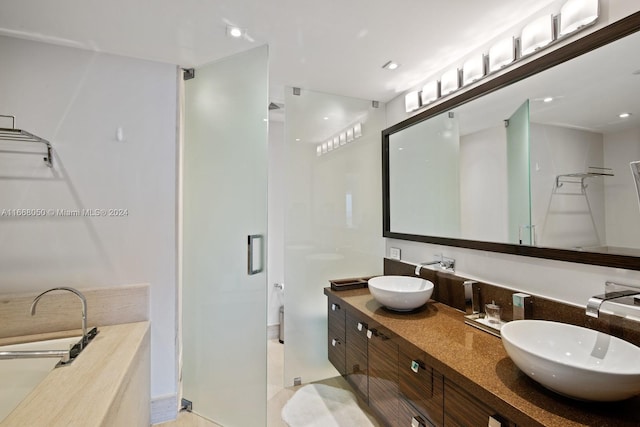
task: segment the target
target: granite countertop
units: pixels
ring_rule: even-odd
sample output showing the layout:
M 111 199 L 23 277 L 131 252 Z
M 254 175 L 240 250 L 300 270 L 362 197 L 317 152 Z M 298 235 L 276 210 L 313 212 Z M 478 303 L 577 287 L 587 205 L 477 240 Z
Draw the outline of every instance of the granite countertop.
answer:
M 340 298 L 352 309 L 359 311 L 395 334 L 402 340 L 409 342 L 426 353 L 431 364 L 445 376 L 482 400 L 519 425 L 528 426 L 538 425 L 548 427 L 592 426 L 609 427 L 640 426 L 640 396 L 622 402 L 606 403 L 582 402 L 563 397 L 546 389 L 530 379 L 516 367 L 506 353 L 499 338 L 477 329 L 464 323 L 464 314 L 444 304 L 432 301 L 416 311 L 408 313 L 399 313 L 385 309 L 372 297 L 367 288 L 342 291 L 334 291 L 325 287 L 325 294 Z
M 47 376 L 0 424 L 4 427 L 15 426 L 68 426 L 72 425 L 95 426 L 103 425 L 109 414 L 112 403 L 121 391 L 122 385 L 127 383 L 132 367 L 149 344 L 149 321 L 99 327 L 99 333 L 70 366 L 53 369 Z M 81 330 L 59 335 L 81 335 Z M 39 339 L 51 339 L 53 334 L 46 334 Z

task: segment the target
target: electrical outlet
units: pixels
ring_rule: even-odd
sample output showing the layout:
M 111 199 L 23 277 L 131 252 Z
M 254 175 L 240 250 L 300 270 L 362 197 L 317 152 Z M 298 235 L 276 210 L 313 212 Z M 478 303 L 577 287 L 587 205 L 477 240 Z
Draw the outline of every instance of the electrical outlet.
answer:
M 390 257 L 391 259 L 400 260 L 401 258 L 401 252 L 400 248 L 397 248 L 391 247 L 389 253 L 390 251 Z

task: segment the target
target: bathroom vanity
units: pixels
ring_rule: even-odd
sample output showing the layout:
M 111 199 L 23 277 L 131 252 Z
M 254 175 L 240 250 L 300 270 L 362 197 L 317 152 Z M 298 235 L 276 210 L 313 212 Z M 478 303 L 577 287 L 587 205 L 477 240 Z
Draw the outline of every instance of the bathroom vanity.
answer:
M 327 287 L 324 292 L 328 299 L 328 358 L 384 424 L 390 426 L 575 426 L 640 426 L 639 397 L 616 403 L 582 402 L 566 398 L 547 390 L 524 375 L 508 357 L 499 338 L 464 324 L 464 313 L 440 302 L 431 301 L 421 308 L 409 313 L 394 312 L 384 308 L 372 297 L 367 288 L 335 292 Z

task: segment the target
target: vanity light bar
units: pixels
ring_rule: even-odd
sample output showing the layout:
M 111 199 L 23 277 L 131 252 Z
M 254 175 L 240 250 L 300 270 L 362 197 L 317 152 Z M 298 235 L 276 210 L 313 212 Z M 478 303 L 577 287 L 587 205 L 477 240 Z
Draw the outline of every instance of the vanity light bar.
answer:
M 490 47 L 488 55 L 489 60 L 488 65 L 488 72 L 491 73 L 499 70 L 514 62 L 516 59 L 516 46 L 514 37 L 510 37 L 501 40 Z
M 459 72 L 457 68 L 448 71 L 443 74 L 441 78 L 440 84 L 441 92 L 441 96 L 445 96 L 458 90 L 460 86 L 459 81 Z
M 420 91 L 421 105 L 423 106 L 428 104 L 438 99 L 439 93 L 439 85 L 438 81 L 431 81 L 423 86 L 421 93 Z
M 405 95 L 405 108 L 406 112 L 410 112 L 419 109 L 421 105 L 420 100 L 420 93 L 417 91 L 412 91 Z
M 316 149 L 316 155 L 320 156 L 327 153 L 342 147 L 343 146 L 354 141 L 359 138 L 363 136 L 362 127 L 362 123 L 357 123 L 353 126 L 348 128 L 332 138 L 325 142 L 317 144 Z
M 474 57 L 469 59 L 463 64 L 462 71 L 462 82 L 463 86 L 470 84 L 484 77 L 485 73 L 485 66 L 484 68 L 485 56 L 483 55 L 478 55 Z
M 560 14 L 560 18 L 559 37 L 563 37 L 594 23 L 599 16 L 599 0 L 569 0 L 561 7 Z
M 553 29 L 554 23 L 553 15 L 540 17 L 524 27 L 522 31 L 520 40 L 521 56 L 529 55 L 530 54 L 549 45 L 554 39 L 554 33 Z
M 488 53 L 467 60 L 460 71 L 458 68 L 448 71 L 442 75 L 440 80 L 428 83 L 419 91 L 411 91 L 405 95 L 405 111 L 409 113 L 417 110 L 443 97 L 450 95 L 463 87 L 473 83 L 516 62 L 522 58 L 539 51 L 551 45 L 567 35 L 573 34 L 595 23 L 599 16 L 599 0 L 567 0 L 562 6 L 558 15 L 545 15 L 535 19 L 523 28 L 519 37 L 508 37 L 499 41 L 490 47 Z

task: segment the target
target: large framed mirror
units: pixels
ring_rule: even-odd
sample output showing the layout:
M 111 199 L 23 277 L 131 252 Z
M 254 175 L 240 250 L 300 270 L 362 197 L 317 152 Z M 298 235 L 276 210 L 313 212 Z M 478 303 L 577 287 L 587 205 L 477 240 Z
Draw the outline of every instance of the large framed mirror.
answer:
M 640 159 L 640 50 L 640 16 L 638 12 L 448 99 L 383 131 L 383 237 L 589 264 L 640 270 L 640 198 L 630 164 Z

